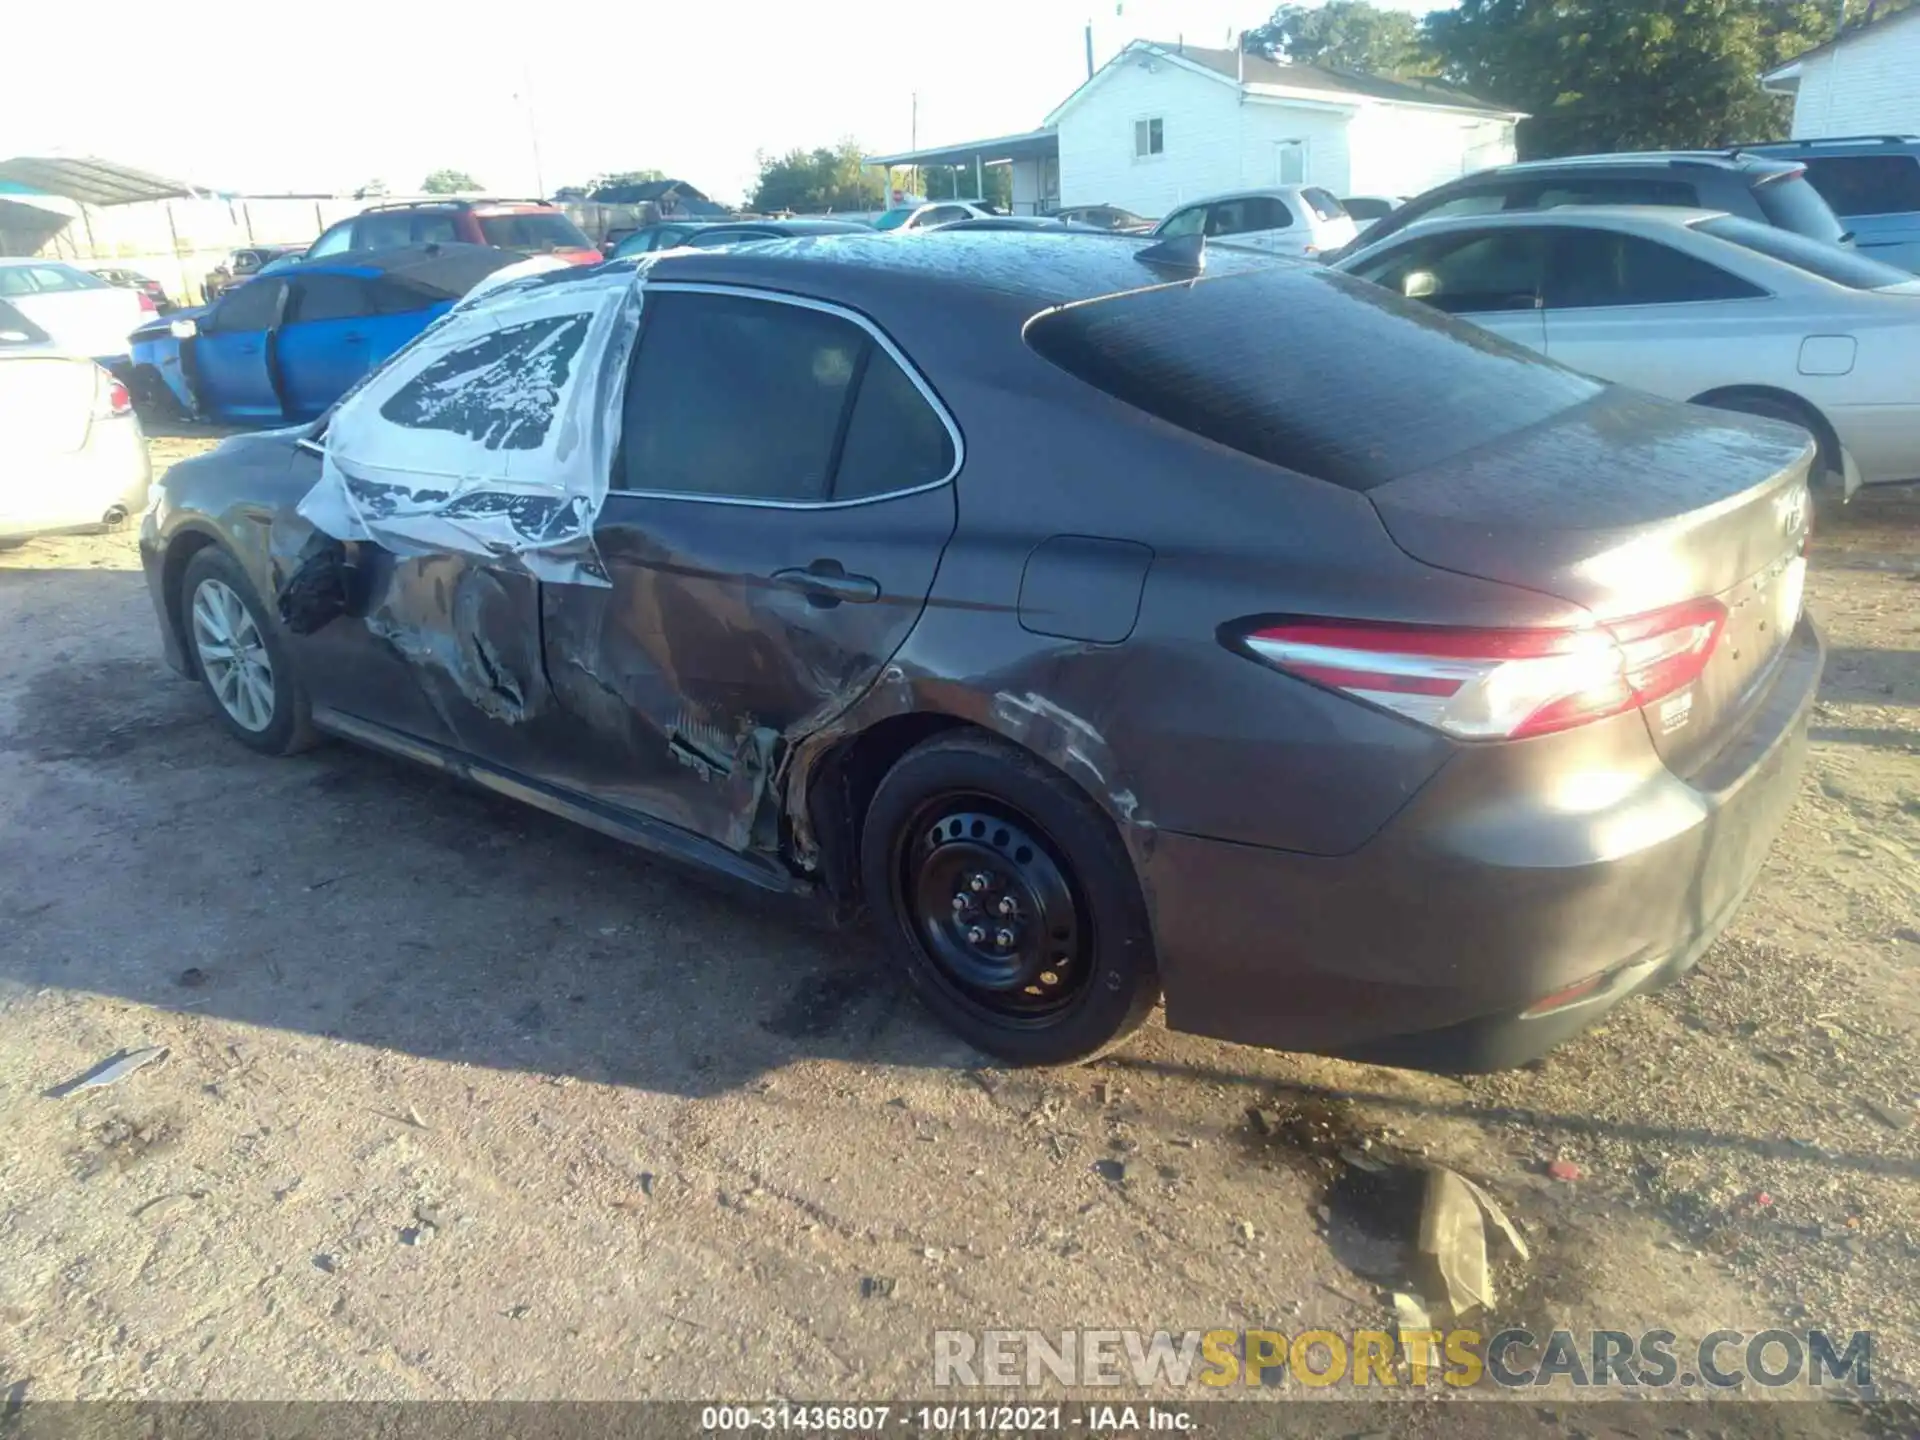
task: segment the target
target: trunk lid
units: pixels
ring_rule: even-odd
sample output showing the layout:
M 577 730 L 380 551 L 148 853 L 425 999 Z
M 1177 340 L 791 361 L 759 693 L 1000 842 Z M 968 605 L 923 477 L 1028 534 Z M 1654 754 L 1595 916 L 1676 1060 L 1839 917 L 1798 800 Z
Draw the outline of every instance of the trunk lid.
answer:
M 1806 482 L 1815 451 L 1812 440 L 1796 427 L 1660 400 L 1616 386 L 1524 431 L 1367 492 L 1396 544 L 1424 563 L 1553 595 L 1583 606 L 1599 621 L 1615 621 L 1710 596 L 1726 607 L 1727 622 L 1707 668 L 1692 685 L 1642 710 L 1655 746 L 1673 769 L 1685 775 L 1716 750 L 1757 699 L 1799 619 L 1811 505 Z
M 90 361 L 45 353 L 0 356 L 0 414 L 7 418 L 0 426 L 0 456 L 10 462 L 0 468 L 0 483 L 34 484 L 40 479 L 31 472 L 31 459 L 72 453 L 83 447 L 88 437 L 96 395 L 98 368 Z
M 138 292 L 102 286 L 14 296 L 11 303 L 48 333 L 65 351 L 94 359 L 129 354 L 131 333 L 151 317 L 141 307 Z

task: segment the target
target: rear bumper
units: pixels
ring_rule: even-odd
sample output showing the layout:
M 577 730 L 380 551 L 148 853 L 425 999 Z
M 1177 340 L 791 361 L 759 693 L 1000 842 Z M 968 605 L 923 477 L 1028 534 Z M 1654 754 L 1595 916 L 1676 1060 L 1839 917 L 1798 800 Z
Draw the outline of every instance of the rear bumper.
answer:
M 1883 405 L 1851 406 L 1837 405 L 1828 407 L 1827 415 L 1843 448 L 1857 470 L 1860 486 L 1920 480 L 1920 405 Z
M 39 458 L 0 477 L 0 539 L 15 540 L 42 535 L 82 532 L 95 529 L 116 512 L 127 517 L 138 517 L 145 507 L 150 481 L 150 464 L 143 433 L 132 415 L 92 421 L 85 444 L 76 451 Z
M 1383 833 L 1351 856 L 1315 857 L 1162 832 L 1140 868 L 1154 919 L 1170 1027 L 1230 1040 L 1423 1069 L 1460 1072 L 1505 1068 L 1535 1057 L 1592 1023 L 1623 997 L 1684 973 L 1711 944 L 1749 890 L 1796 795 L 1824 649 L 1810 622 L 1802 620 L 1762 702 L 1701 772 L 1685 780 L 1661 768 L 1625 778 L 1610 799 L 1574 810 L 1480 795 L 1471 768 L 1452 761 Z M 1605 979 L 1578 1003 L 1528 1018 L 1529 1007 L 1597 974 Z

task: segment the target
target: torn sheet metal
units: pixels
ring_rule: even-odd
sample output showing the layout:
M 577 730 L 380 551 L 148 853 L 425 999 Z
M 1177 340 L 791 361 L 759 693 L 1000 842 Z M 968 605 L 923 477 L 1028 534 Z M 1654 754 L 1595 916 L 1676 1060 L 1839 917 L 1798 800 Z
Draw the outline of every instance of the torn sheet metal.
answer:
M 642 307 L 638 270 L 622 267 L 557 284 L 537 276 L 514 283 L 448 314 L 399 357 L 345 398 L 328 424 L 321 478 L 299 505 L 299 513 L 328 535 L 343 541 L 371 541 L 401 556 L 462 552 L 557 583 L 607 584 L 592 538 L 613 465 L 626 372 Z

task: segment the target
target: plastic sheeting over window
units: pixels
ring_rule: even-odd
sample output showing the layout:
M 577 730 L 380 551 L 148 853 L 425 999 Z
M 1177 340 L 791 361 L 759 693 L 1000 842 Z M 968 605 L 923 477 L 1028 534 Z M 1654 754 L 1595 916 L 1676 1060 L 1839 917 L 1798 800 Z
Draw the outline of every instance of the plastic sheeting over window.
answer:
M 537 277 L 518 282 L 452 312 L 343 400 L 328 424 L 321 478 L 298 507 L 301 515 L 336 540 L 372 542 L 404 557 L 457 551 L 523 569 L 547 582 L 606 584 L 592 538 L 613 464 L 626 371 L 639 325 L 642 293 L 635 270 L 624 268 L 556 283 Z

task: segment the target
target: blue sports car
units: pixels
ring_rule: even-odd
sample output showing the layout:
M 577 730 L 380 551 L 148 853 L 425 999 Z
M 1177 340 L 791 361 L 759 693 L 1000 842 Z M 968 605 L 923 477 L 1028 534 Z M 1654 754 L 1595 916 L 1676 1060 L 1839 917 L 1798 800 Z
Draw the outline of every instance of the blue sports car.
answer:
M 310 263 L 250 279 L 205 307 L 177 312 L 133 331 L 130 388 L 143 407 L 231 423 L 281 423 L 318 417 L 363 376 L 415 337 L 485 276 L 522 258 L 511 252 L 484 246 L 444 243 L 407 246 Z

